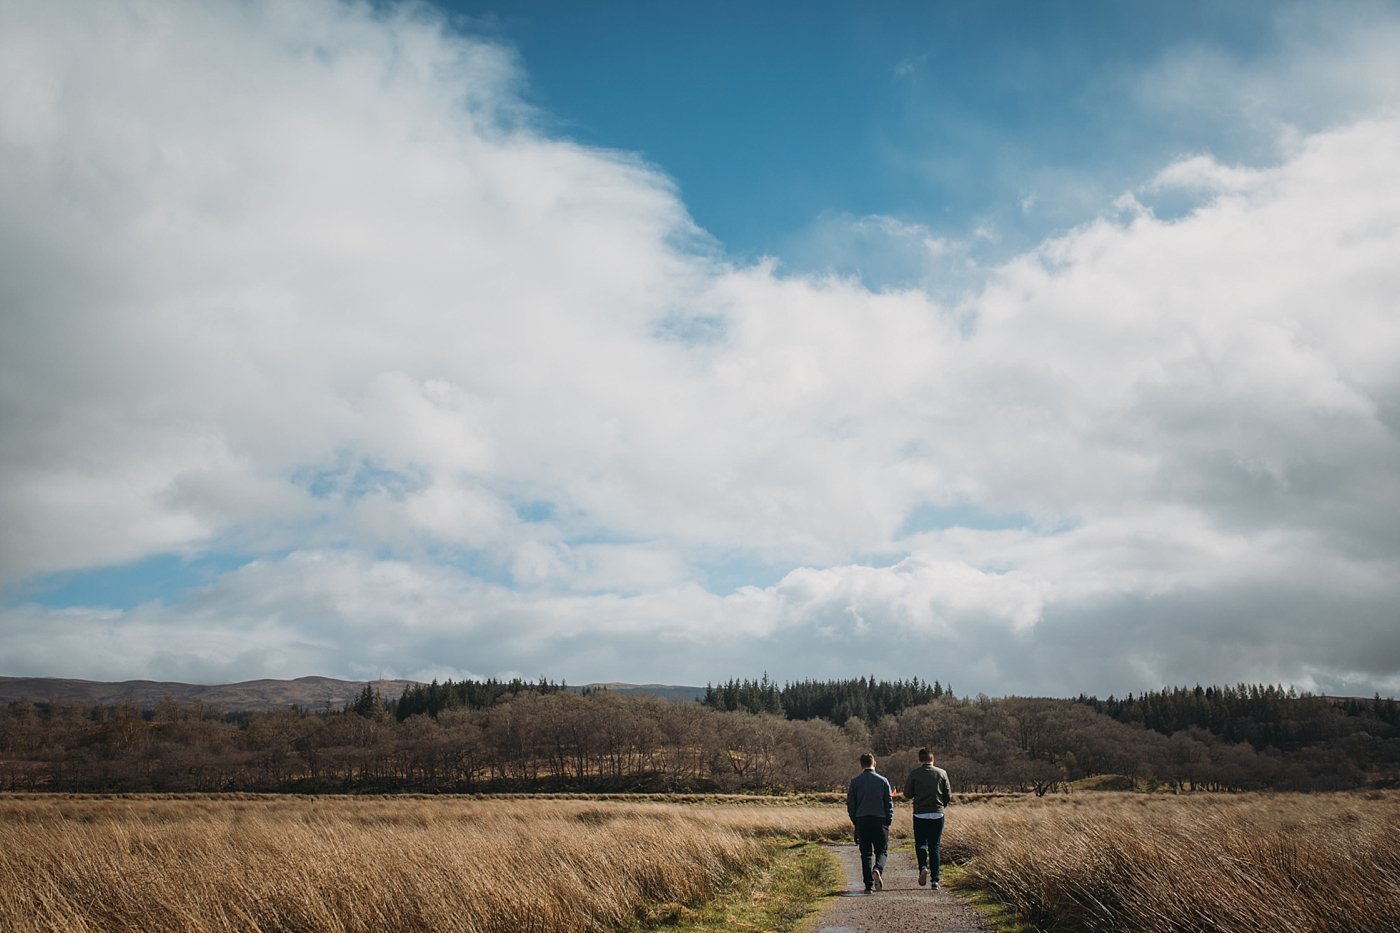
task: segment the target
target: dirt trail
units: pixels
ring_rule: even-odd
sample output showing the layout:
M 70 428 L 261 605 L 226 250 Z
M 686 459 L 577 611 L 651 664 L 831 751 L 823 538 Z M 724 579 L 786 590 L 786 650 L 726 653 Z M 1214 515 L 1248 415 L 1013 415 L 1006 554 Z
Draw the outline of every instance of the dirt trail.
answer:
M 869 896 L 864 895 L 859 853 L 856 845 L 847 843 L 829 846 L 841 861 L 846 879 L 846 893 L 832 902 L 807 929 L 815 933 L 913 933 L 918 930 L 933 933 L 984 933 L 988 929 L 978 914 L 945 887 L 935 891 L 917 885 L 917 868 L 911 856 L 904 850 L 891 847 L 882 891 Z

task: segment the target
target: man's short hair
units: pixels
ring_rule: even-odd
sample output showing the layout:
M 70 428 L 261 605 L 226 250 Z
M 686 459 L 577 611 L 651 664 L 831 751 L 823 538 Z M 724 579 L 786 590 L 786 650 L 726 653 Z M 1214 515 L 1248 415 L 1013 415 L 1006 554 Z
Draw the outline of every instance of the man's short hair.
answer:
M 918 752 L 918 759 L 922 762 L 927 762 L 931 761 L 933 757 L 931 752 L 926 748 L 920 748 Z
M 860 755 L 860 763 L 863 768 L 868 768 L 874 765 L 874 758 L 872 754 L 867 752 Z

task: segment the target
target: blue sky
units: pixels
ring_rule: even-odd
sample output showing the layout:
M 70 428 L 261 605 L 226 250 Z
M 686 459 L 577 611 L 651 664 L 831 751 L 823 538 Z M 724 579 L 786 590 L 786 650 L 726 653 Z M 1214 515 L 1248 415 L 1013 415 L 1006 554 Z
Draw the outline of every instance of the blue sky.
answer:
M 933 677 L 990 693 L 1117 693 L 1179 683 L 1265 680 L 1348 694 L 1400 689 L 1400 311 L 1400 3 L 412 4 L 305 0 L 0 3 L 0 503 L 0 674 L 225 681 L 266 676 L 493 676 L 698 683 L 734 675 Z
M 1081 224 L 1178 155 L 1208 152 L 1229 163 L 1268 164 L 1278 158 L 1274 128 L 1211 112 L 1210 102 L 1148 101 L 1152 71 L 1173 57 L 1221 57 L 1245 69 L 1284 53 L 1294 21 L 1318 15 L 1306 7 L 1259 2 L 1174 4 L 986 2 L 852 4 L 848 3 L 582 4 L 525 2 L 513 4 L 444 3 L 468 29 L 497 37 L 519 51 L 525 71 L 525 98 L 543 110 L 556 131 L 585 143 L 636 152 L 674 179 L 694 219 L 732 255 L 777 255 L 790 267 L 868 271 L 809 242 L 814 223 L 828 215 L 884 215 L 963 240 L 983 226 L 996 232 L 995 257 L 1027 248 L 1057 230 Z M 1293 120 L 1316 121 L 1316 114 L 1294 113 Z

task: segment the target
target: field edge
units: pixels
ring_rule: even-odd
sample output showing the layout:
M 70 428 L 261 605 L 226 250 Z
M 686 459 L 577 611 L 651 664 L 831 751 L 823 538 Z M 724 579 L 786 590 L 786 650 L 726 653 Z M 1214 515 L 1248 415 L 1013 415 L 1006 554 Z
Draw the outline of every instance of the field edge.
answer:
M 712 900 L 698 905 L 660 904 L 649 907 L 636 924 L 628 928 L 628 933 L 663 931 L 670 933 L 715 933 L 719 931 L 748 929 L 774 933 L 804 933 L 811 925 L 807 922 L 820 912 L 826 902 L 844 888 L 839 861 L 819 842 L 794 836 L 776 836 L 763 840 L 764 852 L 760 862 L 750 871 L 737 877 L 729 887 Z

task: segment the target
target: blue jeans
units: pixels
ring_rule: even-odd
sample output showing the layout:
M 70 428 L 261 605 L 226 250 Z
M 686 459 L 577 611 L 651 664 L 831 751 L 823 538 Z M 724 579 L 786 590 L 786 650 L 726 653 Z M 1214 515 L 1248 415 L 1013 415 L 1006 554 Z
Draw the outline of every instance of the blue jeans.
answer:
M 927 868 L 931 871 L 931 881 L 939 882 L 941 856 L 940 845 L 946 817 L 934 819 L 913 818 L 915 852 L 920 870 Z
M 880 817 L 860 817 L 855 822 L 855 831 L 861 857 L 864 886 L 867 891 L 871 890 L 873 883 L 872 869 L 878 869 L 883 873 L 887 859 L 889 827 Z

